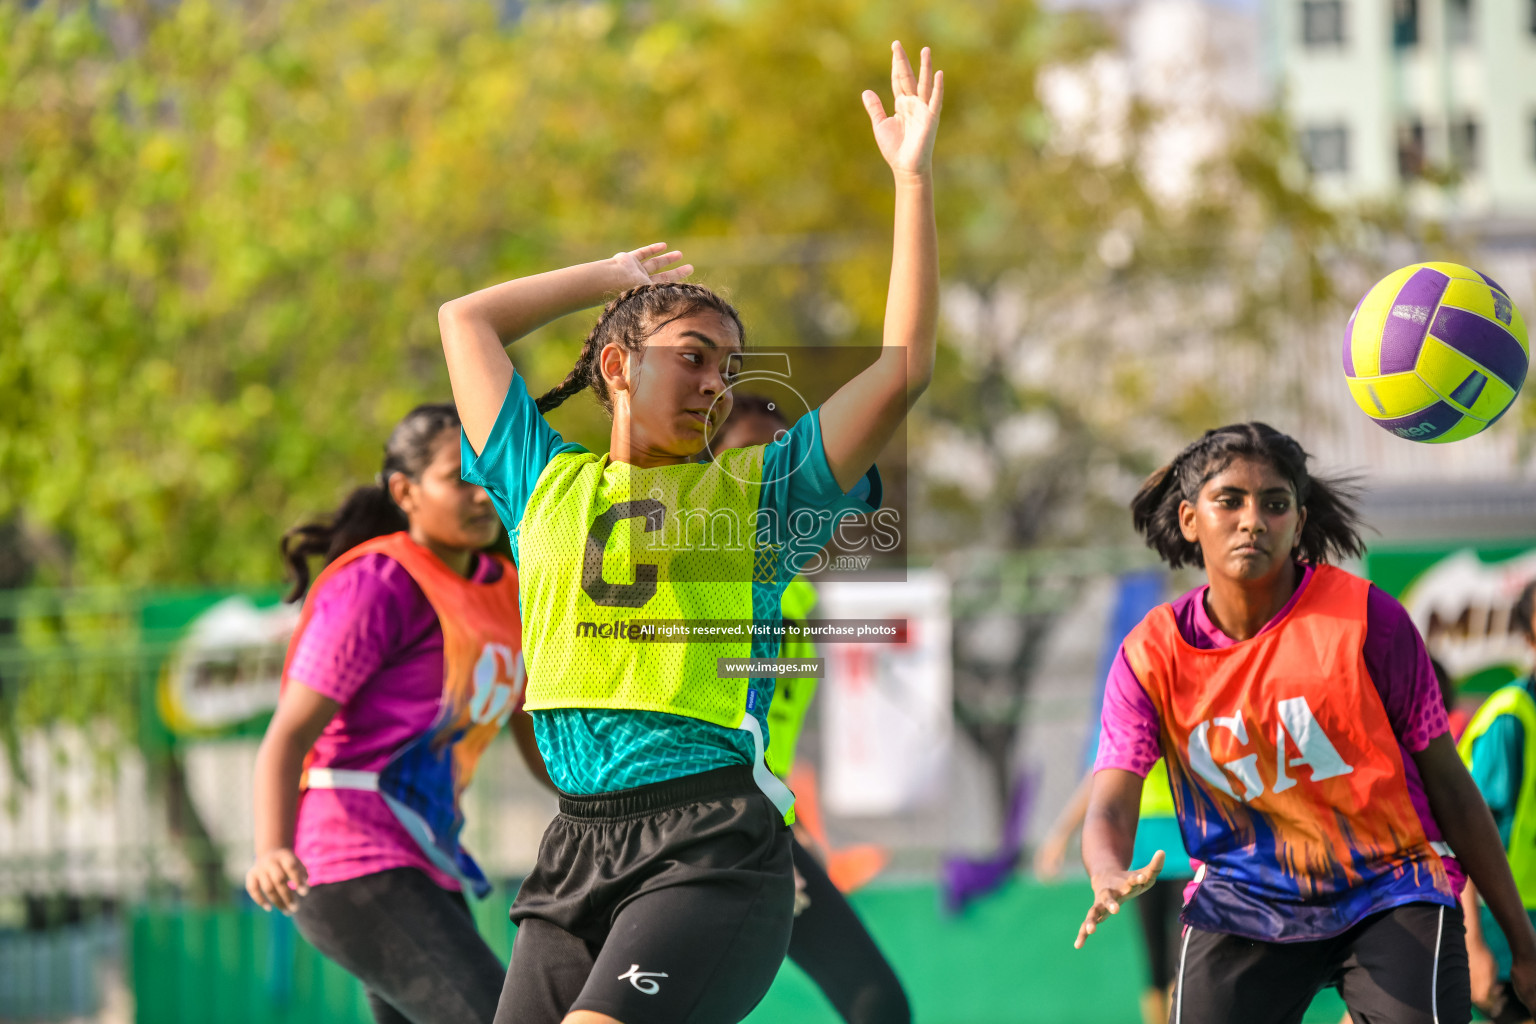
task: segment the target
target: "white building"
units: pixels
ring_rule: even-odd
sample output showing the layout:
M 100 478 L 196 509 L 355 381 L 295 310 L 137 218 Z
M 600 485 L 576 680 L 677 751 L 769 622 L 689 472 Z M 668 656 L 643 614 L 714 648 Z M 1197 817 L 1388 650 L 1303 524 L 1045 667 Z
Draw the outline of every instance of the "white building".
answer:
M 1457 221 L 1483 235 L 1536 234 L 1536 3 L 1531 0 L 1267 0 L 1265 33 L 1270 66 L 1320 187 L 1342 197 L 1387 198 L 1405 190 L 1416 212 Z

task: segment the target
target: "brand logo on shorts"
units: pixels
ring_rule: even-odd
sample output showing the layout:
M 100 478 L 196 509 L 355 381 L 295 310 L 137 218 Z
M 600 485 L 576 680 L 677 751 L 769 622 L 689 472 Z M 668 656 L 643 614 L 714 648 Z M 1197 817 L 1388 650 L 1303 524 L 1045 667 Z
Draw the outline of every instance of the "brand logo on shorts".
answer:
M 630 969 L 625 973 L 619 976 L 617 980 L 629 980 L 635 989 L 650 996 L 659 992 L 659 984 L 653 979 L 669 977 L 665 972 L 640 972 L 637 964 L 632 964 Z

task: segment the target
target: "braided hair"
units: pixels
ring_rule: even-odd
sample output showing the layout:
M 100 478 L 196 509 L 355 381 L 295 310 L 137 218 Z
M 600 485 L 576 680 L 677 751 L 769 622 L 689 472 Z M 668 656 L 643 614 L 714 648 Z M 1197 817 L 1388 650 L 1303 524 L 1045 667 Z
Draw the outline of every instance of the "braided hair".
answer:
M 446 430 L 457 430 L 461 423 L 454 404 L 423 404 L 410 411 L 393 429 L 386 444 L 383 465 L 375 483 L 355 488 L 330 516 L 297 526 L 284 533 L 279 548 L 295 582 L 286 600 L 295 601 L 304 595 L 311 583 L 310 557 L 323 556 L 326 564 L 364 541 L 410 528 L 406 514 L 396 505 L 389 489 L 390 477 L 399 472 L 416 481 L 431 463 Z
M 1359 534 L 1358 489 L 1350 479 L 1322 479 L 1308 473 L 1309 454 L 1294 439 L 1261 422 L 1248 422 L 1212 429 L 1182 451 L 1172 462 L 1149 475 L 1130 505 L 1135 528 L 1170 567 L 1205 566 L 1199 544 L 1184 538 L 1178 519 L 1182 502 L 1194 502 L 1204 484 L 1227 468 L 1235 459 L 1246 458 L 1267 462 L 1291 484 L 1298 507 L 1307 511 L 1298 546 L 1299 558 L 1315 565 L 1337 558 L 1362 555 L 1365 546 Z
M 613 400 L 599 366 L 599 354 L 608 343 L 618 343 L 628 350 L 638 352 L 644 348 L 645 342 L 666 324 L 708 311 L 714 312 L 735 325 L 740 339 L 745 344 L 744 328 L 737 310 L 709 288 L 688 282 L 640 285 L 623 292 L 606 305 L 585 341 L 575 365 L 563 381 L 537 399 L 536 404 L 540 413 L 546 413 L 587 388 L 591 388 L 609 415 L 613 413 Z

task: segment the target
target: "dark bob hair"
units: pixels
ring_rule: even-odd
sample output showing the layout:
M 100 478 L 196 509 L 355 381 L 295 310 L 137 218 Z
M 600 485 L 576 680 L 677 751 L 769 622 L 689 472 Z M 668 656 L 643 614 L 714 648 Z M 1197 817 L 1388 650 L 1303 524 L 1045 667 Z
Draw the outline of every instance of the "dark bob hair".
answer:
M 1131 504 L 1134 527 L 1170 567 L 1205 566 L 1199 544 L 1185 539 L 1179 526 L 1180 503 L 1195 501 L 1203 485 L 1240 457 L 1270 463 L 1291 485 L 1299 508 L 1307 512 L 1297 551 L 1302 560 L 1315 565 L 1364 553 L 1357 507 L 1358 491 L 1351 480 L 1314 478 L 1308 471 L 1309 454 L 1292 438 L 1261 422 L 1246 422 L 1210 430 L 1146 479 Z

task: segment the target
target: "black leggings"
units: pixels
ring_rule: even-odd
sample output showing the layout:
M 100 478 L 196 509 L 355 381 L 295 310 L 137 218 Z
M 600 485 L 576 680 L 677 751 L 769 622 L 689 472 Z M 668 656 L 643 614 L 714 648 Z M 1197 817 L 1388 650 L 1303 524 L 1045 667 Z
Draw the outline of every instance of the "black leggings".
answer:
M 818 861 L 796 841 L 792 849 L 794 866 L 805 881 L 809 904 L 794 922 L 787 956 L 813 980 L 848 1024 L 909 1024 L 911 1013 L 907 998 L 895 973 L 840 891 L 835 887 Z
M 316 885 L 300 901 L 294 919 L 300 933 L 322 953 L 359 979 L 366 987 L 369 1004 L 377 1024 L 489 1024 L 494 1016 L 504 977 L 504 965 L 479 935 L 463 894 L 442 889 L 417 868 L 396 868 L 340 882 Z

